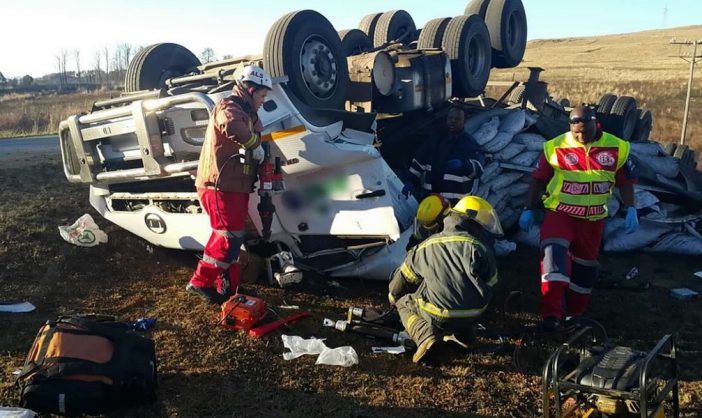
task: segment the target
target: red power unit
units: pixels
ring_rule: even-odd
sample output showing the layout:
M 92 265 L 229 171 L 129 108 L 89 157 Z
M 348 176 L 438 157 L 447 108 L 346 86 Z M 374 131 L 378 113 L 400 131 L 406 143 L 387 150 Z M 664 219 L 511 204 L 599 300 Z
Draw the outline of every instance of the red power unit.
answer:
M 266 313 L 266 304 L 264 300 L 254 297 L 239 294 L 235 294 L 222 305 L 220 324 L 227 329 L 248 331 L 258 322 L 263 319 Z

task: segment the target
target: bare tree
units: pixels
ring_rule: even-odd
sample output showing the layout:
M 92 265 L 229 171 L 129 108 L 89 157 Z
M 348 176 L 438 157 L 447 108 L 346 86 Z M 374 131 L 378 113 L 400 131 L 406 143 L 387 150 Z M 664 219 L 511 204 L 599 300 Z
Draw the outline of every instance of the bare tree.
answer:
M 94 78 L 94 83 L 99 84 L 102 82 L 101 65 L 101 55 L 100 51 L 95 51 L 93 65 L 94 74 L 95 80 Z
M 63 86 L 67 83 L 67 74 L 66 70 L 68 51 L 66 50 L 60 50 L 59 54 L 55 55 L 56 63 L 56 68 L 59 75 L 60 84 Z
M 120 58 L 120 69 L 126 70 L 128 68 L 129 62 L 131 58 L 132 50 L 133 49 L 131 45 L 127 43 L 121 43 L 116 47 L 117 54 Z
M 76 74 L 77 80 L 79 84 L 81 83 L 81 79 L 82 73 L 81 75 L 80 58 L 80 50 L 76 49 L 73 52 L 73 56 L 75 64 L 76 70 Z
M 213 49 L 209 47 L 206 47 L 202 52 L 200 58 L 201 62 L 206 63 L 208 63 L 216 60 L 216 58 L 215 53 Z
M 110 70 L 109 72 L 110 66 L 110 59 L 109 61 L 110 56 L 109 49 L 106 45 L 103 49 L 103 54 L 105 65 L 105 69 L 106 81 L 109 85 L 110 77 Z

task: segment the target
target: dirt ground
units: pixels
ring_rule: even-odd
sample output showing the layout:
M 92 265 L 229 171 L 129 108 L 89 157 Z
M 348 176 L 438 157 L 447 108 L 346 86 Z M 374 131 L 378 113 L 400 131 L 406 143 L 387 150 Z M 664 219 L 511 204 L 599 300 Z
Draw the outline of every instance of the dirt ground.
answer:
M 146 242 L 106 222 L 89 207 L 86 187 L 68 184 L 61 171 L 59 154 L 15 156 L 13 164 L 0 160 L 0 297 L 1 301 L 31 301 L 38 309 L 30 314 L 0 314 L 0 405 L 17 405 L 18 396 L 12 372 L 19 369 L 41 323 L 62 314 L 89 312 L 115 315 L 127 321 L 150 316 L 159 320 L 149 335 L 156 341 L 160 378 L 157 402 L 151 406 L 116 412 L 113 416 L 244 417 L 383 417 L 387 416 L 422 417 L 532 417 L 540 415 L 541 382 L 538 359 L 547 353 L 523 358 L 519 370 L 513 364 L 514 339 L 508 339 L 502 353 L 456 353 L 439 368 L 411 364 L 411 355 L 372 354 L 371 346 L 390 344 L 322 327 L 323 318 L 342 319 L 349 305 L 386 309 L 386 286 L 382 283 L 344 279 L 337 288 L 322 278 L 309 277 L 300 288 L 279 289 L 264 283 L 245 284 L 243 292 L 262 297 L 282 315 L 290 314 L 279 305 L 296 305 L 314 315 L 286 329 L 258 339 L 216 328 L 218 310 L 186 294 L 183 288 L 197 261 L 194 253 L 150 248 Z M 645 291 L 596 289 L 588 314 L 602 323 L 615 343 L 650 349 L 663 334 L 672 333 L 679 347 L 682 416 L 702 418 L 702 329 L 702 300 L 679 301 L 669 296 L 669 288 L 688 287 L 702 293 L 702 282 L 692 274 L 702 269 L 702 260 L 691 257 L 640 253 L 619 255 L 605 254 L 601 259 L 608 279 L 621 279 L 632 266 L 640 267 L 639 281 L 650 280 L 652 287 Z M 483 319 L 489 329 L 515 329 L 535 322 L 539 286 L 537 252 L 529 248 L 522 248 L 499 261 L 501 281 L 494 304 Z M 359 355 L 359 365 L 348 368 L 314 365 L 315 358 L 308 356 L 290 361 L 283 360 L 281 334 L 323 337 L 329 347 L 352 345 Z M 92 248 L 79 248 L 62 241 L 56 227 L 69 224 L 87 211 L 110 236 L 107 244 Z M 506 313 L 502 307 L 508 290 L 521 290 L 524 296 Z M 481 338 L 480 346 L 489 347 L 493 341 Z

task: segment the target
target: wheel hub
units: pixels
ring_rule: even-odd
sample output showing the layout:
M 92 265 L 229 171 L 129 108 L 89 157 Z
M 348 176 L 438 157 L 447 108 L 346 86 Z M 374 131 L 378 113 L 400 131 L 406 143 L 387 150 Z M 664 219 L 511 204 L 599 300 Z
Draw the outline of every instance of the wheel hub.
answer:
M 300 61 L 301 72 L 306 85 L 312 94 L 320 98 L 325 98 L 330 96 L 336 84 L 337 76 L 337 63 L 331 50 L 322 40 L 312 35 L 304 41 L 300 53 Z

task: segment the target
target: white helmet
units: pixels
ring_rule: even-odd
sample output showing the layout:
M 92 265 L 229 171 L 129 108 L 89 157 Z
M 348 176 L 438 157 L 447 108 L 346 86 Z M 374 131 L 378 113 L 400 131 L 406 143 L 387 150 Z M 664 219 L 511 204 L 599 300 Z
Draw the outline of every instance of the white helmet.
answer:
M 272 83 L 271 78 L 261 67 L 253 65 L 249 65 L 244 67 L 241 75 L 239 78 L 239 82 L 247 81 L 259 86 L 269 88 L 267 89 L 272 89 Z

